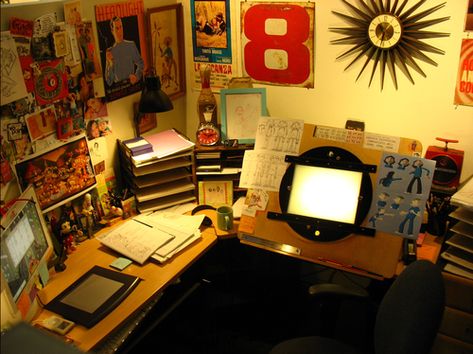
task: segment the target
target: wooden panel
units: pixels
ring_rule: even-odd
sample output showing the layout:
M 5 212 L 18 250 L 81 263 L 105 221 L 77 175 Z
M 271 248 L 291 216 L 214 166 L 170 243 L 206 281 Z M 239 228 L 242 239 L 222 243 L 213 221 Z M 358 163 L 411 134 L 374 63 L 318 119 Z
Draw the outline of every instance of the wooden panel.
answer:
M 164 264 L 158 264 L 152 261 L 147 261 L 143 266 L 133 263 L 121 272 L 140 277 L 142 280 L 134 290 L 125 298 L 121 304 L 95 326 L 89 329 L 79 325 L 75 326 L 68 335 L 81 350 L 89 351 L 120 325 L 147 303 L 149 302 L 169 285 L 209 248 L 216 242 L 216 237 L 212 230 L 202 232 L 202 238 L 180 252 Z M 45 305 L 69 286 L 94 265 L 98 265 L 107 268 L 112 261 L 119 255 L 101 244 L 96 237 L 80 244 L 75 252 L 69 255 L 65 263 L 67 267 L 64 272 L 53 274 L 48 284 L 39 294 L 41 300 Z M 42 320 L 54 314 L 44 309 L 35 320 Z
M 300 249 L 302 254 L 291 256 L 323 265 L 329 265 L 325 262 L 319 262 L 318 257 L 335 260 L 345 265 L 349 265 L 361 268 L 375 274 L 363 274 L 375 278 L 390 278 L 395 275 L 402 248 L 402 238 L 382 232 L 377 232 L 375 237 L 370 237 L 353 234 L 344 239 L 332 242 L 318 242 L 307 240 L 295 232 L 285 222 L 272 220 L 266 217 L 268 211 L 282 212 L 279 205 L 279 192 L 269 192 L 270 198 L 266 212 L 257 212 L 253 235 L 264 240 L 268 240 L 290 245 Z M 379 150 L 363 148 L 363 142 L 356 144 L 338 141 L 322 139 L 313 137 L 317 126 L 305 123 L 300 152 L 300 154 L 317 147 L 326 146 L 340 147 L 354 154 L 365 164 L 371 164 L 378 165 L 383 152 Z M 420 142 L 414 139 L 400 138 L 398 153 L 408 155 L 421 154 L 422 146 Z M 370 174 L 373 187 L 377 179 L 377 173 Z M 243 241 L 242 242 L 274 251 L 270 248 Z M 341 269 L 358 273 L 358 272 L 341 267 Z

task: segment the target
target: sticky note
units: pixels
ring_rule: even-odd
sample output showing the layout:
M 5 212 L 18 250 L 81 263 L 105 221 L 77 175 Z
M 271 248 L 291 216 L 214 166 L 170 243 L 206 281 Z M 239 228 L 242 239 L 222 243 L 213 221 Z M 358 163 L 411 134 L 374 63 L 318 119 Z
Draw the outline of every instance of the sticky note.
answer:
M 125 269 L 126 267 L 132 263 L 132 261 L 128 259 L 123 257 L 120 257 L 116 259 L 109 265 L 112 267 L 121 270 Z

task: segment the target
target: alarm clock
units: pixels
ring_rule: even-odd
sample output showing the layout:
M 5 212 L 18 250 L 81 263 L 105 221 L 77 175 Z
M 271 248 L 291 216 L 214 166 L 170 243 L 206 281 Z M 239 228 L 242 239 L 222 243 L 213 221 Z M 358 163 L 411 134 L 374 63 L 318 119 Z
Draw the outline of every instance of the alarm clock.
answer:
M 220 138 L 220 132 L 218 128 L 211 122 L 203 122 L 199 127 L 196 133 L 196 138 L 200 145 L 206 146 L 210 146 L 215 145 L 219 142 Z
M 459 184 L 464 155 L 464 151 L 450 148 L 448 147 L 448 143 L 458 143 L 458 140 L 446 139 L 437 137 L 436 140 L 446 143 L 444 147 L 434 146 L 429 146 L 424 157 L 436 161 L 436 166 L 432 182 L 434 186 L 440 187 L 443 189 L 449 189 L 456 190 Z

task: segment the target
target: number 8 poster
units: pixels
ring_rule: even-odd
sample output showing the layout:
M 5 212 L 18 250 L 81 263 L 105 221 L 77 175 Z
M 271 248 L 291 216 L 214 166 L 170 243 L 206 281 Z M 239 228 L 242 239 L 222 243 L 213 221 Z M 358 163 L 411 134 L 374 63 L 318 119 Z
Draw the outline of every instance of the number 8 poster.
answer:
M 244 76 L 250 76 L 256 82 L 267 84 L 301 87 L 314 88 L 314 44 L 315 4 L 311 2 L 241 2 L 241 27 L 243 70 Z

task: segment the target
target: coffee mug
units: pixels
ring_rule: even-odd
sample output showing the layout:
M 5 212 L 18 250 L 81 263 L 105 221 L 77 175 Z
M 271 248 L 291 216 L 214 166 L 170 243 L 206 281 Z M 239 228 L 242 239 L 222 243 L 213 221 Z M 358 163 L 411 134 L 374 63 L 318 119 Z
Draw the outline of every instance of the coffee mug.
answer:
M 217 225 L 218 229 L 227 231 L 233 228 L 233 211 L 232 207 L 228 206 L 224 205 L 226 206 L 222 206 L 218 207 L 216 212 L 217 216 Z

